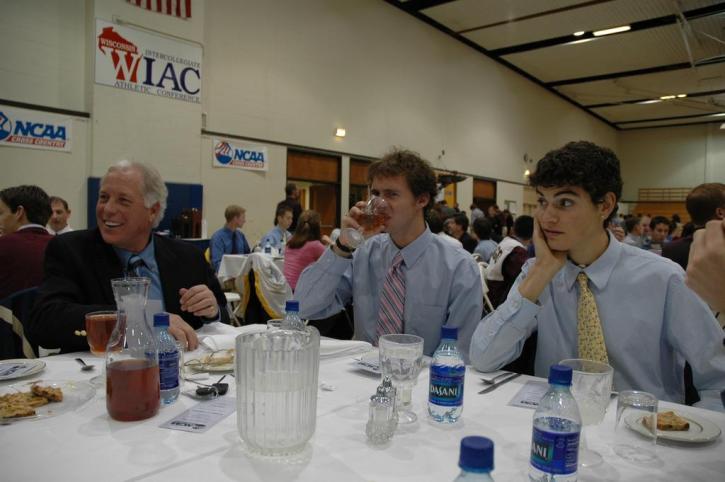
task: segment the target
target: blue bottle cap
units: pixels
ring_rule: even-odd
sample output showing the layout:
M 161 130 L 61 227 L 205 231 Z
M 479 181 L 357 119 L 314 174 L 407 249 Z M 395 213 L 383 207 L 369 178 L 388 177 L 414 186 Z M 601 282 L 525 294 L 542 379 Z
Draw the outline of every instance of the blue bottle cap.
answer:
M 489 472 L 493 470 L 494 466 L 494 448 L 493 443 L 489 438 L 478 436 L 469 436 L 461 439 L 459 462 L 459 467 L 464 470 L 474 472 Z
M 561 365 L 553 365 L 550 367 L 550 371 L 548 380 L 550 384 L 554 384 L 570 386 L 572 379 L 572 368 L 567 366 Z
M 286 302 L 285 311 L 288 312 L 299 312 L 299 301 L 295 300 L 287 300 Z
M 441 339 L 448 339 L 457 340 L 457 334 L 458 330 L 457 327 L 442 326 L 441 329 Z
M 154 327 L 168 327 L 170 323 L 170 321 L 169 314 L 165 312 L 160 312 L 162 313 L 158 313 L 154 314 Z

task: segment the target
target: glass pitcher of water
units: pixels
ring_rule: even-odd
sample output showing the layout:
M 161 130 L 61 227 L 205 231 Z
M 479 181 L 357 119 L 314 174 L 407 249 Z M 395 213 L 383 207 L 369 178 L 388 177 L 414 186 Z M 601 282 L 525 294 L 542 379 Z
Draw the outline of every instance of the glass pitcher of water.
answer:
M 315 327 L 306 327 L 302 330 L 271 329 L 261 333 L 241 334 L 236 339 L 237 424 L 240 435 L 251 451 L 267 455 L 286 455 L 301 452 L 315 431 L 319 362 L 320 335 Z
M 142 420 L 153 416 L 158 412 L 160 399 L 159 373 L 157 348 L 152 329 L 146 319 L 145 310 L 150 282 L 150 278 L 115 278 L 111 282 L 117 306 L 117 322 L 106 349 L 106 402 L 109 415 L 114 419 L 122 421 Z

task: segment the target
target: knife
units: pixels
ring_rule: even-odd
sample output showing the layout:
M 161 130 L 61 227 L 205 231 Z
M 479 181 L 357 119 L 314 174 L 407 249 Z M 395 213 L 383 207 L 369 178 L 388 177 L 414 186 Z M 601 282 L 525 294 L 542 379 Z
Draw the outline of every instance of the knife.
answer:
M 488 393 L 494 390 L 500 386 L 522 375 L 520 373 L 516 373 L 499 382 L 488 387 L 478 392 L 478 394 L 483 394 Z

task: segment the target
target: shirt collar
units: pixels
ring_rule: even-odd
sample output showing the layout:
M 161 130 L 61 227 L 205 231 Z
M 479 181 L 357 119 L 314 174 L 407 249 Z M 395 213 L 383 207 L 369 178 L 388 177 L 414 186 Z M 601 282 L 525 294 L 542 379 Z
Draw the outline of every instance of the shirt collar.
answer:
M 599 291 L 605 288 L 613 270 L 622 252 L 622 244 L 607 232 L 609 239 L 609 243 L 607 248 L 604 253 L 591 264 L 585 268 L 581 268 L 569 259 L 563 269 L 563 274 L 566 288 L 571 291 L 579 273 L 583 271 Z
M 128 264 L 129 259 L 133 256 L 136 255 L 140 257 L 151 271 L 155 271 L 157 266 L 155 258 L 155 248 L 154 237 L 152 233 L 150 241 L 142 251 L 137 254 L 121 248 L 113 247 L 114 250 L 119 258 L 124 269 Z
M 16 231 L 18 231 L 26 229 L 37 228 L 45 230 L 47 229 L 43 226 L 38 224 L 30 223 L 28 224 L 26 224 L 18 228 Z
M 426 229 L 421 235 L 408 245 L 401 249 L 398 249 L 391 237 L 387 234 L 391 247 L 392 247 L 393 257 L 400 251 L 407 268 L 409 268 L 419 259 L 433 239 L 433 235 L 426 224 Z

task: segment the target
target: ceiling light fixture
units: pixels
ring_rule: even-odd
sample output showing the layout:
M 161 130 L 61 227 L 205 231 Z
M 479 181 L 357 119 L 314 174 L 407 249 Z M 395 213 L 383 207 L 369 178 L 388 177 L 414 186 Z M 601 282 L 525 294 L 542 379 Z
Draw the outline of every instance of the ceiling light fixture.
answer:
M 530 175 L 530 170 L 528 169 L 526 169 L 524 173 L 525 178 L 526 177 L 529 177 Z
M 721 117 L 725 116 L 725 112 L 720 112 L 722 113 L 717 113 L 709 115 L 712 117 Z
M 687 94 L 677 94 L 676 97 L 679 98 L 683 98 L 687 97 Z
M 677 97 L 674 95 L 667 95 L 659 97 L 661 98 L 659 99 L 663 100 L 669 100 L 674 99 Z
M 574 36 L 581 36 L 585 34 L 587 32 L 583 31 L 578 31 L 573 33 Z
M 336 137 L 338 137 L 342 138 L 346 136 L 346 130 L 343 128 L 337 128 L 335 134 Z
M 604 36 L 613 34 L 625 32 L 631 30 L 631 25 L 622 26 L 595 31 L 592 34 L 596 37 Z
M 637 104 L 644 105 L 649 104 L 658 103 L 662 101 L 661 99 L 651 99 L 649 100 L 648 100 L 637 102 Z

